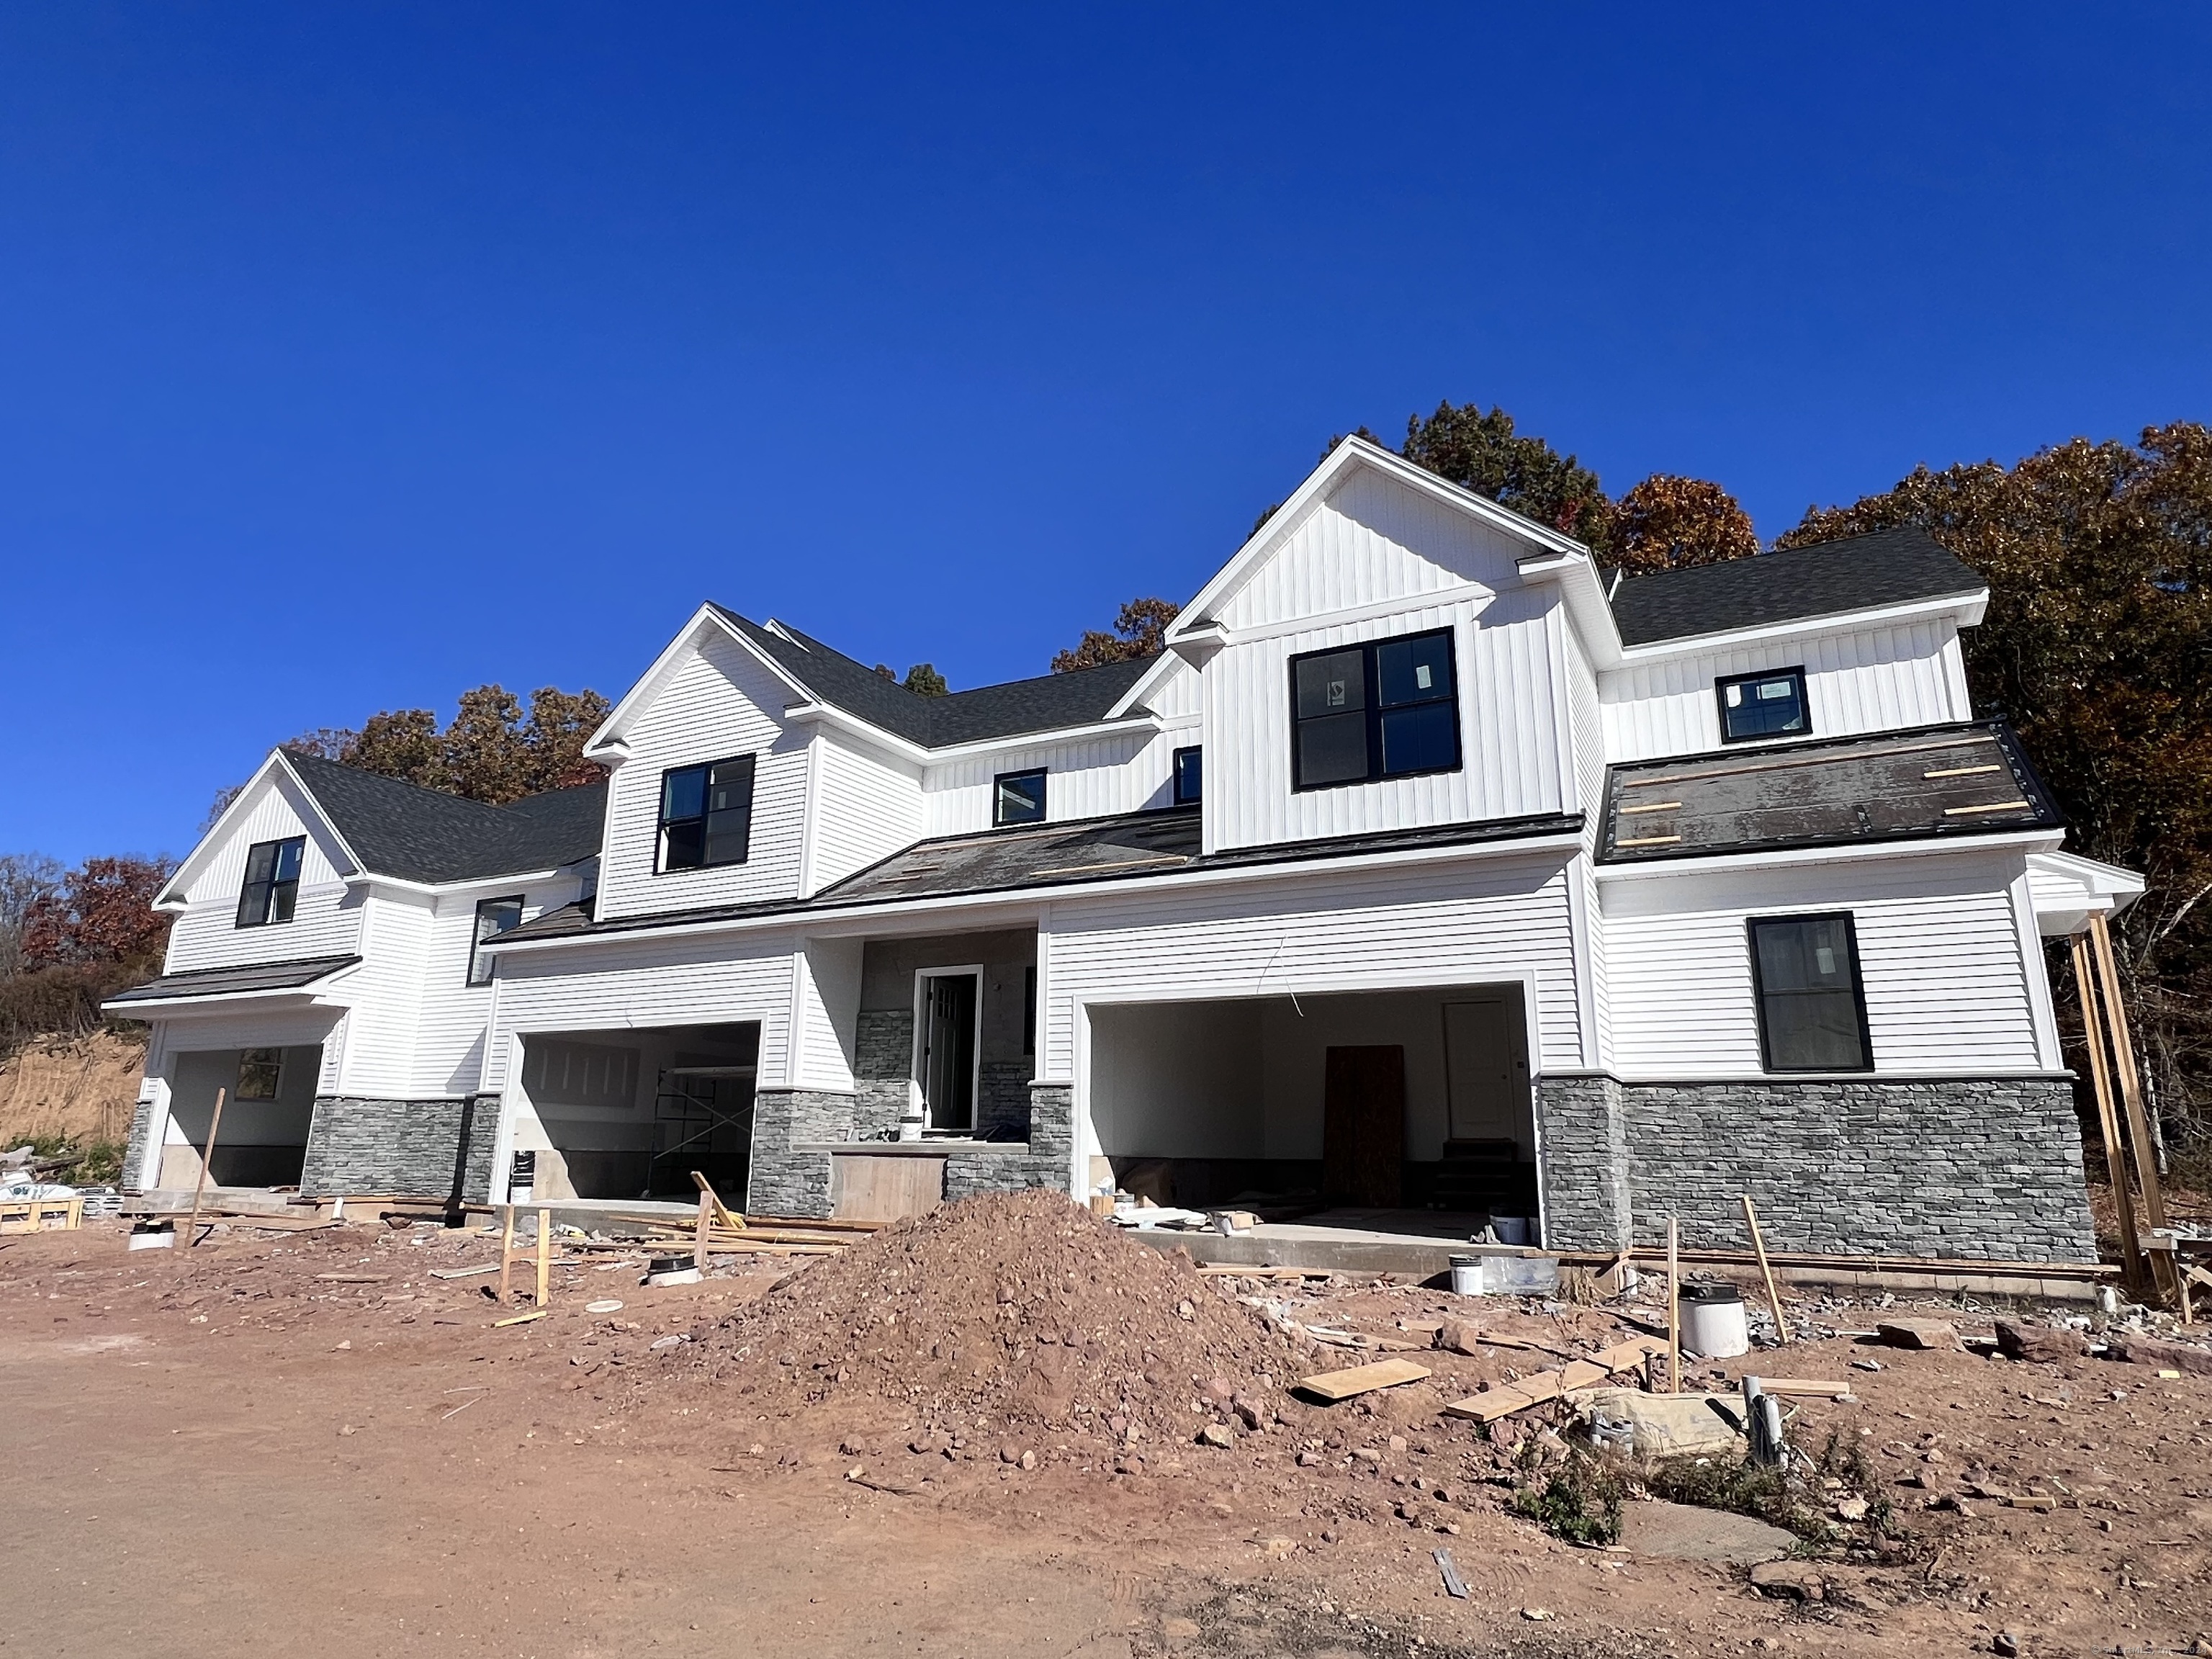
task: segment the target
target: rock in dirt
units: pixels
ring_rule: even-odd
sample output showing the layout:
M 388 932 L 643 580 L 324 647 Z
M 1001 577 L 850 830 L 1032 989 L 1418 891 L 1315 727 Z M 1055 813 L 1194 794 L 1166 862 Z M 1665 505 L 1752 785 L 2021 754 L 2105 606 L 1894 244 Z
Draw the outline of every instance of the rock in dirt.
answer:
M 2038 1325 L 2024 1325 L 2001 1320 L 1996 1322 L 1995 1332 L 1999 1353 L 2012 1360 L 2033 1363 L 2056 1363 L 2062 1360 L 2083 1358 L 2087 1352 L 2087 1340 L 2072 1328 L 2056 1328 Z
M 2212 1375 L 2212 1350 L 2133 1334 L 2107 1336 L 2107 1351 L 2111 1357 L 2125 1362 L 2198 1375 Z
M 1607 1428 L 1626 1430 L 1631 1437 L 1632 1455 L 1640 1459 L 1720 1454 L 1734 1450 L 1742 1443 L 1735 1425 L 1712 1408 L 1711 1396 L 1699 1395 L 1655 1395 L 1624 1387 L 1578 1391 L 1571 1397 L 1588 1434 L 1602 1439 Z
M 1227 1449 L 1234 1446 L 1235 1437 L 1231 1431 L 1222 1425 L 1207 1425 L 1200 1431 L 1195 1437 L 1198 1443 L 1216 1449 Z
M 1821 1601 L 1827 1593 L 1825 1580 L 1818 1571 L 1804 1562 L 1777 1560 L 1760 1563 L 1752 1567 L 1749 1580 L 1761 1594 L 1771 1597 L 1810 1601 Z
M 1925 1351 L 1961 1351 L 1964 1346 L 1956 1328 L 1949 1321 L 1922 1317 L 1908 1317 L 1877 1322 L 1877 1338 L 1883 1345 L 1899 1348 Z

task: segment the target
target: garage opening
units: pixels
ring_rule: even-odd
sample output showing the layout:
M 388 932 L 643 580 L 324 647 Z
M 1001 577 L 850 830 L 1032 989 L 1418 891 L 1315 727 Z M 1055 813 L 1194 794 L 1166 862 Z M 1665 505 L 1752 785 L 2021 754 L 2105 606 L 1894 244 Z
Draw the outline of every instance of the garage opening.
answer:
M 519 1162 L 526 1152 L 535 1199 L 696 1198 L 692 1171 L 702 1173 L 731 1203 L 741 1203 L 748 1180 L 759 1040 L 759 1024 L 749 1022 L 713 1025 L 539 1034 L 525 1036 L 521 1085 L 525 1100 L 515 1121 L 514 1148 Z
M 211 1185 L 242 1187 L 295 1187 L 301 1180 L 321 1066 L 322 1048 L 319 1045 L 185 1052 L 175 1055 L 170 1075 L 170 1115 L 161 1159 L 157 1184 L 163 1188 L 181 1189 L 197 1185 L 204 1159 Z M 211 1160 L 208 1158 L 208 1140 L 219 1089 L 225 1097 Z
M 1280 1218 L 1340 1215 L 1364 1226 L 1474 1232 L 1494 1217 L 1530 1218 L 1535 1212 L 1535 1150 L 1522 989 L 1518 985 L 1139 1005 L 1090 1005 L 1089 1119 L 1095 1182 L 1109 1175 L 1123 1189 L 1187 1208 L 1237 1204 Z

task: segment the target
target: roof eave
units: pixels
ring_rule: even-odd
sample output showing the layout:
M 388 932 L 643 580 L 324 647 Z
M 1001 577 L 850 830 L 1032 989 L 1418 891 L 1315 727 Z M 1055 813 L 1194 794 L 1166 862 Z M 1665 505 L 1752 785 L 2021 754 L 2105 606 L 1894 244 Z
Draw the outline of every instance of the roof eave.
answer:
M 1888 625 L 1951 615 L 1961 629 L 1978 625 L 1985 613 L 1990 591 L 1985 586 L 1973 592 L 1939 596 L 1881 605 L 1837 611 L 1742 628 L 1681 635 L 1621 647 L 1618 662 L 1608 666 L 1633 666 L 1756 644 L 1798 635 Z

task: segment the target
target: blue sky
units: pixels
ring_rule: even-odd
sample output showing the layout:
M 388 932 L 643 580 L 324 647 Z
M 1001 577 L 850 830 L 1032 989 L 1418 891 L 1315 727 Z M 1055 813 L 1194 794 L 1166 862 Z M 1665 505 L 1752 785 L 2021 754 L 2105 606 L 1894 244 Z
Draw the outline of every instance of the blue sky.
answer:
M 793 622 L 870 660 L 933 661 L 959 687 L 1024 674 L 1135 593 L 1187 598 L 1339 432 L 1364 422 L 1389 436 L 1441 398 L 1499 404 L 1622 489 L 1654 470 L 1721 480 L 1771 538 L 1806 508 L 1885 487 L 1907 471 L 2211 415 L 2212 15 L 2197 8 L 974 8 L 970 9 L 19 4 L 0 14 L 0 672 L 14 754 L 0 783 L 0 850 L 185 852 L 212 796 L 288 734 L 453 697 L 481 681 L 622 691 L 703 597 Z

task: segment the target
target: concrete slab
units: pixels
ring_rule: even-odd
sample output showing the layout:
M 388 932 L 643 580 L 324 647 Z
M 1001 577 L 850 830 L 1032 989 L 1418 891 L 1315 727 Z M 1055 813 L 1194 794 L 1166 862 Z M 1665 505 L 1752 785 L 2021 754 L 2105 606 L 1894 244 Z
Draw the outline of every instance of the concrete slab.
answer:
M 1620 1542 L 1633 1553 L 1662 1558 L 1748 1565 L 1784 1558 L 1797 1545 L 1796 1535 L 1748 1516 L 1660 1500 L 1630 1503 L 1623 1508 Z

